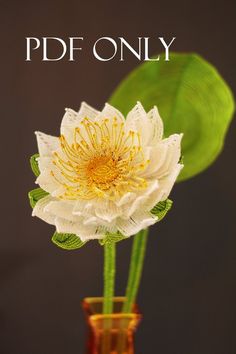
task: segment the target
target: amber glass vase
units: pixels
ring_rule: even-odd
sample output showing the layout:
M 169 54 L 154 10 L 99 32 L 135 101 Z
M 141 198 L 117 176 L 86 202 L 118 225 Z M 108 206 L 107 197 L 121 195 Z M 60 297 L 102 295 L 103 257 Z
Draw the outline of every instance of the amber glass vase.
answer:
M 115 297 L 113 300 L 113 313 L 109 315 L 102 314 L 103 302 L 103 298 L 85 298 L 83 302 L 83 306 L 85 313 L 88 326 L 88 336 L 86 350 L 86 354 L 134 354 L 134 333 L 140 321 L 141 316 L 136 306 L 134 306 L 132 313 L 121 313 L 123 304 L 126 299 L 123 297 Z

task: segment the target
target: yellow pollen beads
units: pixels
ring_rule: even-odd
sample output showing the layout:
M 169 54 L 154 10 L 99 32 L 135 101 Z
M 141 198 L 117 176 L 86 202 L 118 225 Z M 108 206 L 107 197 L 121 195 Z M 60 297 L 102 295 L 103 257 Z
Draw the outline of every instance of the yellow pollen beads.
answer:
M 145 158 L 142 150 L 140 133 L 125 129 L 125 122 L 115 117 L 112 119 L 102 119 L 97 121 L 93 121 L 88 118 L 84 118 L 72 132 L 71 136 L 66 138 L 62 135 L 60 138 L 61 151 L 55 153 L 53 163 L 55 167 L 51 174 L 60 185 L 64 187 L 65 191 L 59 198 L 71 200 L 83 199 L 104 198 L 111 200 L 118 198 L 130 191 L 146 188 L 147 184 L 145 179 L 139 176 L 149 163 Z
M 88 180 L 89 184 L 93 184 L 93 183 L 101 187 L 101 189 L 108 188 L 111 183 L 118 177 L 119 173 L 119 168 L 116 161 L 110 156 L 97 156 L 99 157 L 94 157 L 88 164 L 86 174 L 87 172 Z

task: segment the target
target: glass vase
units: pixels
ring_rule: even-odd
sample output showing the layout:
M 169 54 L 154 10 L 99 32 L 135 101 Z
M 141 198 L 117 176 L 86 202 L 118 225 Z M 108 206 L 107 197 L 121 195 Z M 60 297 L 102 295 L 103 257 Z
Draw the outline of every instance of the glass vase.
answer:
M 88 326 L 88 336 L 86 348 L 86 354 L 134 354 L 134 333 L 141 319 L 141 315 L 135 305 L 132 312 L 133 313 L 121 313 L 123 304 L 126 298 L 122 297 L 117 297 L 113 298 L 113 314 L 102 314 L 103 302 L 103 297 L 100 298 L 85 298 L 83 302 L 83 306 L 85 313 Z

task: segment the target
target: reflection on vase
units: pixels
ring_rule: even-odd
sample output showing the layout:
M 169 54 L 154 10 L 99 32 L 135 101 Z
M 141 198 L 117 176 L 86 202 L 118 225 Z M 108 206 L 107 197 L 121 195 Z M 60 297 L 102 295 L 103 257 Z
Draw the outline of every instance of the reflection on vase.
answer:
M 124 297 L 115 297 L 113 300 L 113 313 L 109 315 L 102 314 L 103 298 L 85 298 L 83 302 L 83 307 L 85 312 L 88 325 L 88 337 L 86 350 L 86 354 L 134 354 L 134 333 L 140 321 L 141 317 L 140 313 L 138 311 L 136 306 L 134 306 L 133 312 L 127 314 L 121 313 L 123 304 L 125 299 Z

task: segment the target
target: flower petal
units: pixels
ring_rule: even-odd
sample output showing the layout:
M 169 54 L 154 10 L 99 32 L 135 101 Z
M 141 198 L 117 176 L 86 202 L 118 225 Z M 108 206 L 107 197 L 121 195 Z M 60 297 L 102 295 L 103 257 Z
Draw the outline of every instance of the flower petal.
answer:
M 163 191 L 163 195 L 161 200 L 163 200 L 167 199 L 177 178 L 183 166 L 182 164 L 177 164 L 177 165 L 171 172 L 171 173 L 162 180 L 159 181 L 160 185 L 160 189 Z
M 134 214 L 128 219 L 118 219 L 117 223 L 117 227 L 120 232 L 125 236 L 127 237 L 135 234 L 141 230 L 146 228 L 151 225 L 152 225 L 158 221 L 157 217 L 148 212 L 140 211 Z
M 181 153 L 181 140 L 183 135 L 181 134 L 174 134 L 172 135 L 166 139 L 162 140 L 161 144 L 162 144 L 166 145 L 168 149 L 167 152 L 166 157 L 161 166 L 156 171 L 156 175 L 159 179 L 165 177 L 178 163 L 180 159 Z
M 105 119 L 109 119 L 109 125 L 112 123 L 114 118 L 121 122 L 125 122 L 124 116 L 122 114 L 119 110 L 107 103 L 106 103 L 103 109 L 96 118 L 97 122 L 99 120 Z
M 56 217 L 55 220 L 55 224 L 57 232 L 62 233 L 70 233 L 75 234 L 79 236 L 78 231 L 78 226 L 80 223 L 81 222 L 76 222 L 68 220 L 67 220 L 64 218 L 60 217 Z
M 159 202 L 167 199 L 178 176 L 183 166 L 182 164 L 177 164 L 167 176 L 162 179 L 159 180 L 159 188 L 155 190 L 151 193 L 149 197 L 143 205 L 143 209 L 145 210 L 149 210 L 149 211 Z
M 143 145 L 146 146 L 152 146 L 157 144 L 162 139 L 163 133 L 163 122 L 159 114 L 158 110 L 156 106 L 147 113 L 145 111 L 143 107 L 139 101 L 135 107 L 131 110 L 127 116 L 126 123 L 129 128 L 140 132 Z
M 52 156 L 52 153 L 58 149 L 60 145 L 59 140 L 57 137 L 51 136 L 38 131 L 36 132 L 35 132 L 37 140 L 39 155 L 42 156 L 48 157 Z
M 100 228 L 96 225 L 92 225 L 86 226 L 84 225 L 80 222 L 73 222 L 59 217 L 55 219 L 55 223 L 57 231 L 57 232 L 66 233 L 72 233 L 78 235 L 82 241 L 84 241 L 92 239 L 100 239 L 104 237 L 105 235 L 105 230 L 101 228 Z
M 53 161 L 53 160 L 52 156 L 49 157 L 41 156 L 37 158 L 38 165 L 40 172 L 42 172 L 48 169 L 51 170 L 55 168 L 55 166 L 52 161 Z
M 107 201 L 107 203 L 99 203 L 101 204 L 95 209 L 95 213 L 97 217 L 101 220 L 105 221 L 107 223 L 111 223 L 116 220 L 116 218 L 122 215 L 122 208 L 117 207 L 117 205 L 112 201 Z
M 57 201 L 52 201 L 45 207 L 45 211 L 56 217 L 61 217 L 73 222 L 80 221 L 81 218 L 77 217 L 79 216 L 74 216 L 72 213 L 74 205 L 75 204 L 71 201 L 61 200 L 55 200 Z
M 87 118 L 86 117 L 92 120 L 95 120 L 96 117 L 100 112 L 87 104 L 86 102 L 82 102 L 78 113 L 79 117 L 83 118 Z
M 79 201 L 75 201 L 73 211 L 73 215 L 81 216 L 81 215 L 85 216 L 89 216 L 95 213 L 94 209 L 96 204 L 94 200 L 93 202 L 86 200 L 77 200 Z
M 49 203 L 53 201 L 54 200 L 56 200 L 49 195 L 39 200 L 36 204 L 32 212 L 32 216 L 36 216 L 49 224 L 55 225 L 55 216 L 51 215 L 51 213 L 47 212 L 45 209 Z
M 150 181 L 148 186 L 146 190 L 141 192 L 140 193 L 135 199 L 134 201 L 127 205 L 125 207 L 123 211 L 123 218 L 129 218 L 139 209 L 143 209 L 146 201 L 153 192 L 158 189 L 158 181 L 156 180 L 152 180 L 154 181 Z
M 73 141 L 74 133 L 74 129 L 79 126 L 81 119 L 81 118 L 78 113 L 71 109 L 66 108 L 65 111 L 61 124 L 61 135 L 64 135 L 67 141 L 70 143 Z
M 162 139 L 163 135 L 163 122 L 159 114 L 158 110 L 156 106 L 154 106 L 154 108 L 149 111 L 147 115 L 147 116 L 150 121 L 150 134 L 149 138 L 148 145 L 154 145 Z
M 150 211 L 155 205 L 161 201 L 167 199 L 163 197 L 165 196 L 165 194 L 164 190 L 160 188 L 160 182 L 159 184 L 159 188 L 153 191 L 146 200 L 142 207 L 143 207 L 143 210 Z
M 61 189 L 61 185 L 57 182 L 51 174 L 51 172 L 49 169 L 45 169 L 44 171 L 40 173 L 40 174 L 37 178 L 35 183 L 39 185 L 42 189 L 51 194 L 55 193 L 58 189 Z
M 140 102 L 137 102 L 137 103 L 133 109 L 128 113 L 126 120 L 126 126 L 128 130 L 132 130 L 136 131 L 140 133 L 141 139 L 143 145 L 146 145 L 149 139 L 150 135 L 150 122 L 147 117 L 147 115 L 143 107 Z
M 144 122 L 147 122 L 147 116 L 146 112 L 143 107 L 141 103 L 139 102 L 137 102 L 137 103 L 128 114 L 126 120 L 127 124 L 131 124 L 130 125 L 134 124 L 135 128 L 137 123 L 138 126 Z
M 116 201 L 115 200 L 115 204 L 119 207 L 127 204 L 136 198 L 136 193 L 132 192 L 128 192 L 121 197 L 121 198 Z
M 97 200 L 93 200 L 93 202 L 89 201 L 83 201 L 81 200 L 76 202 L 73 209 L 73 215 L 78 216 L 82 216 L 87 219 L 84 222 L 84 224 L 92 224 L 96 221 L 97 225 L 101 225 L 111 227 L 112 225 L 111 224 L 116 218 L 122 214 L 122 209 L 117 207 L 115 203 L 112 201 L 99 199 Z
M 155 146 L 151 147 L 149 146 L 143 149 L 144 154 L 146 159 L 150 161 L 149 162 L 145 170 L 140 173 L 140 177 L 141 176 L 148 178 L 156 177 L 156 173 L 163 165 L 165 163 L 168 150 L 168 146 L 166 144 L 162 144 L 160 143 Z

